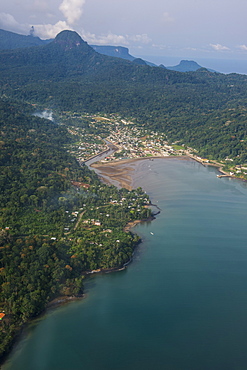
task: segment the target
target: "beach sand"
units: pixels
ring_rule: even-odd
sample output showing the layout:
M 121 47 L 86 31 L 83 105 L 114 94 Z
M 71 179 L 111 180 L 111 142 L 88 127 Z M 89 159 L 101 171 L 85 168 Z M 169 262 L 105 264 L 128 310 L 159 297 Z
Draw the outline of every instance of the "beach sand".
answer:
M 135 170 L 135 166 L 136 160 L 131 160 L 126 160 L 101 164 L 103 163 L 96 163 L 91 166 L 105 183 L 112 184 L 116 186 L 125 188 L 131 191 L 132 187 L 133 179 Z
M 149 158 L 151 157 L 142 158 L 130 159 L 115 161 L 104 163 L 100 163 L 98 162 L 91 165 L 91 166 L 99 176 L 105 183 L 114 185 L 118 187 L 122 187 L 132 191 L 133 187 L 134 181 L 142 165 L 143 161 L 151 161 L 157 159 L 157 158 L 165 160 L 174 159 L 187 160 L 191 159 L 186 156 L 171 156 L 169 157 L 157 157 Z

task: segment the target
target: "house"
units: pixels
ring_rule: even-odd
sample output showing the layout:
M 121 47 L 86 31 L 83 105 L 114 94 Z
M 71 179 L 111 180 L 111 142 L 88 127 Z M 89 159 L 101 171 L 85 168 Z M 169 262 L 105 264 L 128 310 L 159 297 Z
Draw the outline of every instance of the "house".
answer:
M 0 320 L 2 320 L 4 318 L 5 314 L 6 313 L 0 313 Z

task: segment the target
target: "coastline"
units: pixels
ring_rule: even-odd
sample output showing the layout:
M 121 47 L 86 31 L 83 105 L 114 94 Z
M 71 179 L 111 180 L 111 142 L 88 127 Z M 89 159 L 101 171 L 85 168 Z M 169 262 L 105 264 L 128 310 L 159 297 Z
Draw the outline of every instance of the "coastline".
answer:
M 126 226 L 125 226 L 123 230 L 126 232 L 128 232 L 137 225 L 141 223 L 149 222 L 155 220 L 156 218 L 155 216 L 161 212 L 160 211 L 160 209 L 155 215 L 151 215 L 151 216 L 145 219 L 136 220 L 128 222 Z M 152 205 L 151 203 L 150 206 Z
M 36 316 L 31 318 L 26 322 L 19 327 L 7 351 L 0 359 L 0 369 L 8 360 L 10 353 L 14 350 L 18 343 L 22 335 L 24 335 L 29 325 L 35 324 L 36 321 L 40 320 L 50 311 L 74 301 L 81 300 L 85 298 L 85 293 L 77 296 L 58 296 L 48 303 L 42 312 Z M 99 173 L 98 176 L 109 185 L 115 185 L 114 182 L 118 182 L 120 187 L 124 187 L 128 189 L 128 190 L 132 190 L 132 185 L 134 178 L 135 173 L 134 168 L 130 167 L 121 168 L 123 164 L 132 164 L 139 160 L 145 160 L 150 158 L 140 158 L 134 159 L 113 162 L 105 164 L 114 167 L 109 170 L 106 170 L 105 173 L 106 179 L 102 173 L 102 177 Z M 81 275 L 88 276 L 99 273 L 108 273 L 122 271 L 126 269 L 128 264 L 132 261 L 132 257 L 130 260 L 123 264 L 123 266 L 106 269 L 101 269 L 89 271 L 82 271 Z M 124 232 L 130 232 L 130 229 L 139 223 L 154 219 L 156 217 L 150 217 L 149 219 L 141 220 L 137 220 L 129 222 L 124 228 Z M 93 164 L 89 166 L 96 168 L 99 166 L 97 164 Z M 114 168 L 118 165 L 120 169 Z M 137 243 L 138 245 L 141 241 L 141 238 Z
M 247 180 L 244 178 L 235 176 L 235 175 L 225 171 L 223 168 L 222 164 L 215 161 L 213 162 L 206 162 L 198 158 L 193 156 L 193 155 L 188 154 L 188 157 L 204 166 L 209 166 L 217 168 L 217 169 L 221 174 L 222 175 L 217 175 L 218 178 L 226 177 L 235 179 L 240 180 L 246 182 L 247 182 Z
M 190 156 L 171 156 L 167 157 L 148 157 L 128 159 L 102 163 L 97 162 L 89 166 L 99 171 L 98 176 L 105 182 L 110 185 L 115 185 L 116 181 L 119 186 L 132 190 L 135 177 L 138 173 L 139 166 L 136 164 L 144 161 L 158 159 L 165 159 L 172 160 L 170 159 L 183 160 L 194 160 L 203 165 L 216 167 L 221 173 L 226 174 L 220 167 L 220 165 L 209 163 L 203 163 Z M 49 302 L 42 313 L 31 319 L 21 327 L 14 339 L 9 351 L 0 359 L 0 370 L 6 362 L 10 353 L 15 347 L 28 326 L 37 320 L 41 320 L 49 311 L 74 301 L 85 299 L 85 294 L 77 296 L 59 296 Z M 122 266 L 108 269 L 101 269 L 81 272 L 86 276 L 88 276 L 99 273 L 108 273 L 121 271 L 125 270 L 132 259 L 131 259 Z M 149 217 L 151 218 L 140 220 L 135 220 L 127 223 L 123 230 L 128 232 L 137 225 L 141 223 L 154 220 L 154 216 Z M 228 176 L 233 178 L 235 177 L 230 175 Z
M 85 294 L 80 294 L 82 295 L 74 296 L 59 296 L 53 299 L 52 301 L 48 302 L 45 308 L 41 313 L 34 317 L 29 318 L 29 320 L 21 325 L 17 331 L 9 347 L 9 350 L 5 353 L 4 353 L 0 359 L 0 370 L 7 363 L 9 355 L 10 355 L 13 350 L 15 350 L 16 346 L 18 346 L 19 341 L 26 331 L 30 325 L 35 325 L 35 322 L 37 322 L 43 318 L 46 314 L 55 309 L 62 306 L 70 303 L 74 301 L 78 301 L 83 299 L 85 298 Z
M 121 160 L 112 162 L 100 163 L 96 163 L 90 166 L 93 168 L 99 169 L 103 174 L 103 176 L 99 175 L 103 180 L 110 184 L 117 181 L 122 187 L 129 186 L 129 190 L 131 190 L 133 185 L 134 179 L 138 172 L 139 166 L 135 163 L 150 160 L 150 156 L 145 158 L 140 158 Z M 67 296 L 59 297 L 48 303 L 44 311 L 39 315 L 31 319 L 23 325 L 13 342 L 11 349 L 15 348 L 20 338 L 25 332 L 28 325 L 35 325 L 35 320 L 42 320 L 42 317 L 46 315 L 50 311 L 71 302 L 84 299 L 87 296 L 83 294 L 80 296 Z M 227 175 L 219 165 L 211 163 L 204 163 L 188 156 L 172 156 L 168 157 L 154 157 L 154 159 L 167 159 L 188 160 L 192 159 L 206 167 L 207 166 L 211 166 L 216 167 L 219 172 Z M 110 273 L 125 270 L 132 259 L 128 260 L 122 267 L 118 267 L 109 269 L 101 269 L 84 272 L 85 276 L 89 276 L 98 273 Z M 137 225 L 143 222 L 155 220 L 155 217 L 151 217 L 147 219 L 131 221 L 124 226 L 124 231 L 128 232 Z M 0 360 L 0 369 L 8 359 L 9 352 Z M 229 175 L 228 177 L 243 180 L 242 179 Z
M 141 161 L 145 161 L 149 160 L 152 161 L 155 159 L 160 159 L 169 160 L 173 159 L 184 160 L 194 159 L 187 156 L 166 156 L 168 157 L 160 156 L 155 156 L 153 157 L 148 157 L 132 158 L 120 160 L 116 160 L 104 163 L 100 162 L 96 162 L 90 165 L 91 168 L 96 171 L 101 180 L 107 184 L 114 185 L 120 187 L 126 188 L 128 190 L 132 190 L 135 177 L 136 173 L 138 173 L 138 166 L 135 165 Z

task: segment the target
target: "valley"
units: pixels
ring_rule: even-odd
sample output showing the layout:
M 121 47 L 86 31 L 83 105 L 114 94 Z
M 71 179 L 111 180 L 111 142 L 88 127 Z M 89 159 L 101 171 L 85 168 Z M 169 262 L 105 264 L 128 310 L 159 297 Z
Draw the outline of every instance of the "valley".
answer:
M 220 167 L 229 176 L 247 180 L 247 123 L 246 118 L 247 76 L 232 74 L 228 76 L 202 69 L 192 72 L 181 72 L 107 56 L 97 53 L 74 31 L 61 31 L 54 40 L 45 45 L 11 50 L 5 49 L 0 52 L 0 201 L 0 280 L 1 290 L 0 311 L 6 315 L 1 321 L 0 348 L 2 356 L 10 350 L 15 336 L 26 323 L 44 311 L 49 302 L 61 296 L 66 297 L 82 296 L 84 292 L 84 276 L 94 271 L 101 271 L 121 268 L 131 260 L 135 247 L 140 241 L 139 237 L 125 229 L 127 223 L 152 219 L 149 196 L 139 187 L 133 189 L 128 171 L 133 171 L 130 167 L 116 171 L 114 164 L 126 160 L 185 157 L 190 157 L 203 164 Z M 87 165 L 91 158 L 109 150 L 107 143 L 111 144 L 112 150 L 101 159 L 100 167 L 109 164 L 114 169 L 108 170 L 128 177 L 127 185 L 117 187 L 103 183 Z M 54 112 L 54 121 L 34 115 L 44 110 Z

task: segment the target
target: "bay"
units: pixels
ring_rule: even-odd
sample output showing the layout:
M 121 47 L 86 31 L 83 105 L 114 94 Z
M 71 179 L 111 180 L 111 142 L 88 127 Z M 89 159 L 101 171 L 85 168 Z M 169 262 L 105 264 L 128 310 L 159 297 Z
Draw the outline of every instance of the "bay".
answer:
M 133 230 L 141 236 L 143 241 L 137 249 L 132 262 L 124 271 L 90 277 L 86 284 L 86 298 L 50 312 L 35 325 L 30 328 L 28 334 L 20 342 L 5 365 L 3 370 L 94 370 L 129 369 L 208 370 L 247 369 L 247 188 L 246 183 L 237 180 L 225 178 L 217 179 L 215 168 L 205 167 L 191 160 L 183 161 L 175 159 L 139 160 L 135 177 L 134 186 L 142 186 L 149 195 L 153 203 L 158 205 L 162 211 L 154 221 L 137 225 Z

